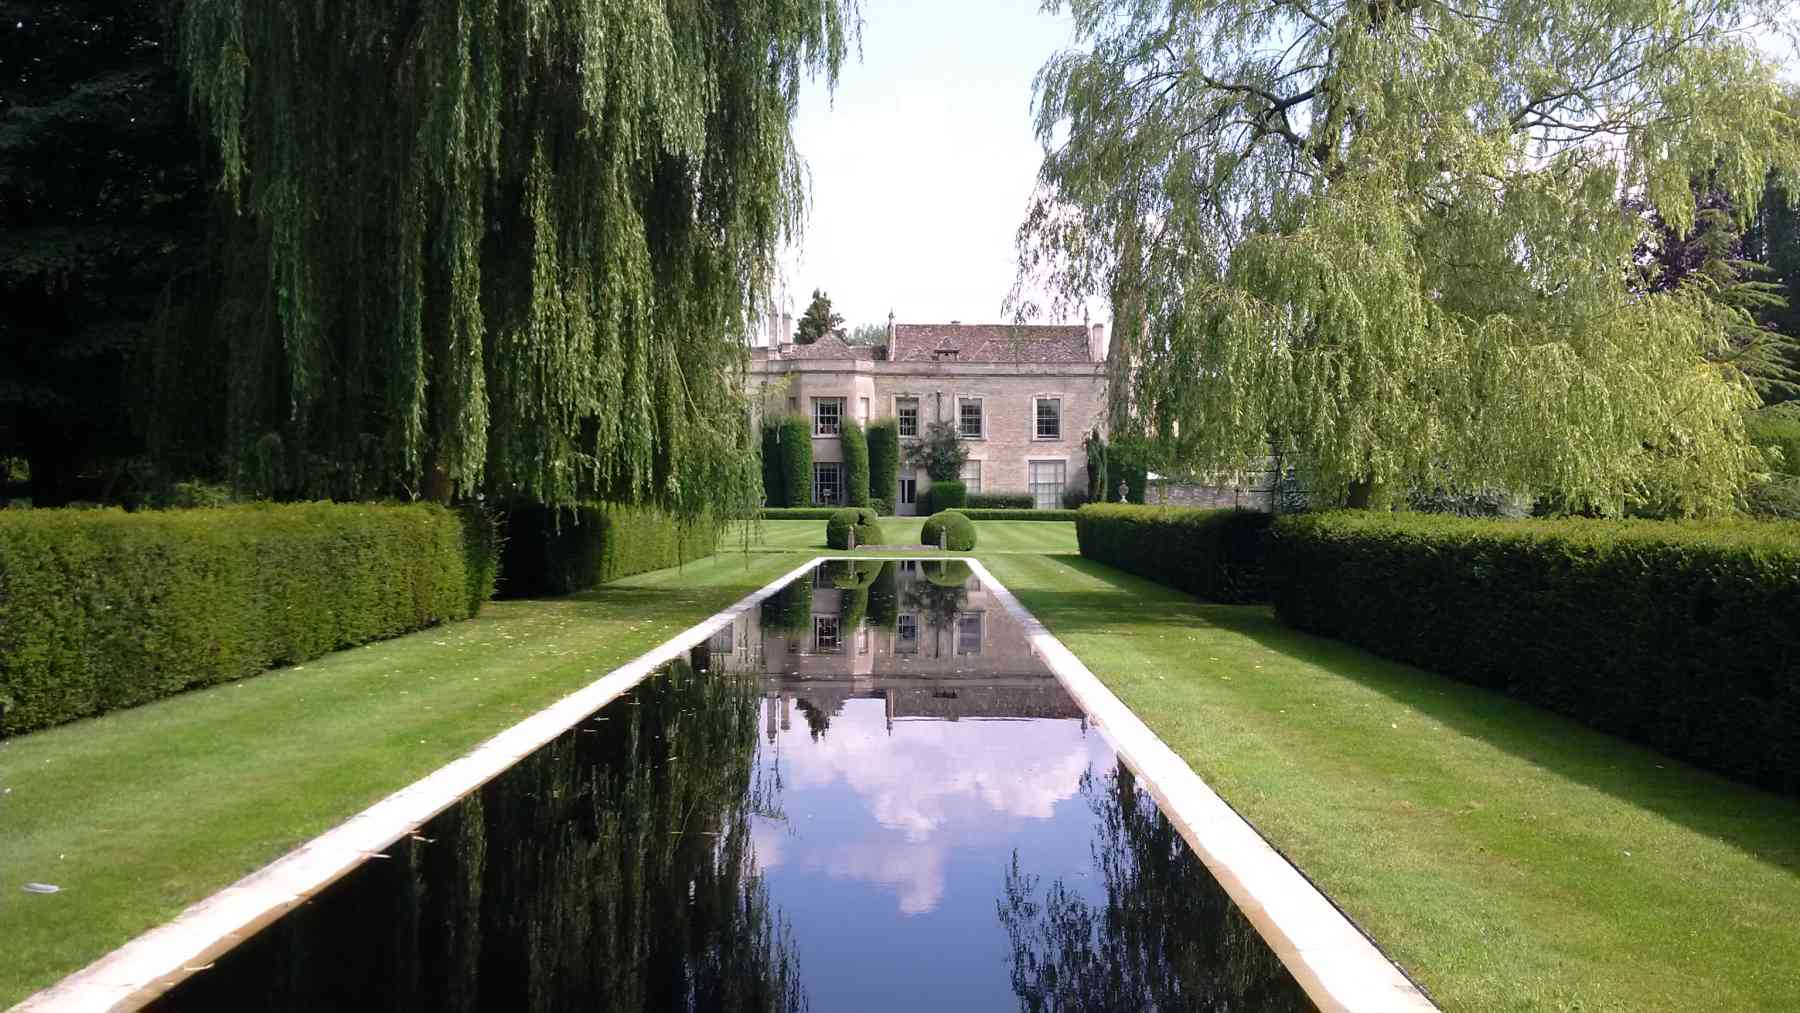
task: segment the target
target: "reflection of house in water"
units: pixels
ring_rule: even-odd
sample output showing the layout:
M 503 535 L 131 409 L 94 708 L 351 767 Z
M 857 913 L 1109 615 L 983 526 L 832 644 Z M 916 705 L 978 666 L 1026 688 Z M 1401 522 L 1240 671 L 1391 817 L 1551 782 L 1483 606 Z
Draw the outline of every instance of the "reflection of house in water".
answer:
M 789 728 L 796 717 L 807 721 L 817 736 L 850 698 L 884 698 L 889 726 L 906 719 L 1043 718 L 1080 719 L 1084 716 L 1030 646 L 1020 625 L 962 564 L 953 561 L 907 560 L 826 564 L 720 631 L 707 645 L 710 666 L 720 671 L 761 677 L 768 697 L 768 733 Z

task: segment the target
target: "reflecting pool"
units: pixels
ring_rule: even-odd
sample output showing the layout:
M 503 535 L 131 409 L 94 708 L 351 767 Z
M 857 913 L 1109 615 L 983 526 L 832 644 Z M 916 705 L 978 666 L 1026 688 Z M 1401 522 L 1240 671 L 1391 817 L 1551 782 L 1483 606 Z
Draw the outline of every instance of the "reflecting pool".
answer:
M 661 672 L 168 993 L 158 1009 L 641 1010 L 1308 1010 L 1314 1007 L 1033 652 L 1019 627 L 959 563 L 829 563 L 776 595 Z

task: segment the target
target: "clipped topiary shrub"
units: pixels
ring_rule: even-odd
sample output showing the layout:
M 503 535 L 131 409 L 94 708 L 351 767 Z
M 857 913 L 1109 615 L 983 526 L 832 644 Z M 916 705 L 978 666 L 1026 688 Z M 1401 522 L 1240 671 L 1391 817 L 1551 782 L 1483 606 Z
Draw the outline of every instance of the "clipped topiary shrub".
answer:
M 866 507 L 846 507 L 833 512 L 827 522 L 826 539 L 828 548 L 843 550 L 851 548 L 850 535 L 854 531 L 855 545 L 880 544 L 883 540 L 883 534 L 879 526 L 879 517 L 874 511 Z
M 967 506 L 971 508 L 982 509 L 1013 510 L 1029 510 L 1035 508 L 1035 499 L 1030 493 L 983 493 L 967 495 Z
M 1505 521 L 1348 511 L 1283 517 L 1274 528 L 1270 572 L 1277 614 L 1286 623 L 1515 697 L 1743 781 L 1791 794 L 1800 789 L 1800 523 L 1746 521 L 1703 523 L 1574 519 Z
M 1268 514 L 1240 510 L 1161 507 L 1114 504 L 1090 504 L 1078 509 L 1075 518 L 1078 542 L 1083 556 L 1211 600 L 1225 602 L 1261 601 L 1267 596 L 1266 572 L 1267 532 L 1272 519 Z
M 468 616 L 477 589 L 465 570 L 470 556 L 463 520 L 444 507 L 308 503 L 126 513 L 115 510 L 0 510 L 0 735 L 17 734 L 255 674 L 272 666 L 305 661 L 328 652 Z
M 885 516 L 892 513 L 891 505 L 898 499 L 898 472 L 900 449 L 897 420 L 890 418 L 870 423 L 866 430 L 869 464 L 869 484 L 872 506 L 879 502 L 878 512 Z
M 716 550 L 721 526 L 709 520 L 682 521 L 654 507 L 598 503 L 559 511 L 536 504 L 517 504 L 506 511 L 505 538 L 499 584 L 501 597 L 559 595 L 585 590 L 621 577 L 677 565 L 710 555 Z
M 813 461 L 812 456 L 812 422 L 804 416 L 790 415 L 779 419 L 777 425 L 776 449 L 784 499 L 777 505 L 792 507 L 811 506 Z
M 861 425 L 853 420 L 844 420 L 840 432 L 845 486 L 844 490 L 845 502 L 848 506 L 863 507 L 869 506 L 870 488 L 870 462 L 866 435 Z
M 930 508 L 933 512 L 961 508 L 967 505 L 966 484 L 958 480 L 950 480 L 934 480 L 928 492 Z
M 947 510 L 932 514 L 921 528 L 922 543 L 935 548 L 941 546 L 952 551 L 968 551 L 974 549 L 976 542 L 976 528 L 968 517 L 957 511 Z

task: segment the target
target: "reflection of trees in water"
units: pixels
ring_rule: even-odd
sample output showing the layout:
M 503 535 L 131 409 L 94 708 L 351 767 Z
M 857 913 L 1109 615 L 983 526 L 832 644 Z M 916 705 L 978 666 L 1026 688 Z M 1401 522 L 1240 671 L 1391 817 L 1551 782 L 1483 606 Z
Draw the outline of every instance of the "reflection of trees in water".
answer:
M 792 940 L 753 869 L 751 815 L 776 811 L 775 783 L 754 773 L 758 701 L 750 685 L 676 665 L 574 732 L 567 734 L 426 825 L 419 840 L 406 840 L 262 933 L 169 996 L 165 1006 L 178 1009 L 627 1010 L 793 1011 L 807 1008 Z
M 876 578 L 869 588 L 868 618 L 871 624 L 876 627 L 889 630 L 896 628 L 898 612 L 898 575 L 899 567 L 896 561 L 890 560 L 882 563 Z
M 950 625 L 958 612 L 966 611 L 968 606 L 968 592 L 966 582 L 970 572 L 965 564 L 955 561 L 945 562 L 929 561 L 923 564 L 923 576 L 907 582 L 902 592 L 906 610 L 920 613 L 927 623 L 935 627 Z
M 1081 791 L 1098 818 L 1092 858 L 1105 892 L 1104 902 L 1091 902 L 1060 880 L 1043 887 L 1039 878 L 1021 871 L 1016 853 L 997 912 L 1011 942 L 1011 976 L 1021 1011 L 1307 1011 L 1315 1008 L 1234 904 L 1121 762 L 1110 776 L 1097 780 L 1091 770 L 1083 776 Z

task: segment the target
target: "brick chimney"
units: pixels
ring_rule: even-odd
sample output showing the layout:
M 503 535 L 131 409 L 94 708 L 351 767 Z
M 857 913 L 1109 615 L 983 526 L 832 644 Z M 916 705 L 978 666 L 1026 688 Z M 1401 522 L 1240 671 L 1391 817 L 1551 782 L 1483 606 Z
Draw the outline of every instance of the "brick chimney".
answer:
M 1101 362 L 1105 361 L 1108 348 L 1105 325 L 1101 323 L 1092 323 L 1089 328 L 1089 348 L 1090 360 L 1094 362 Z

